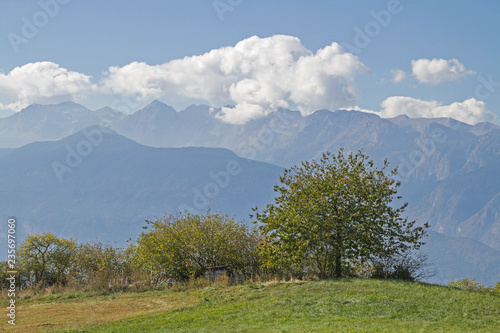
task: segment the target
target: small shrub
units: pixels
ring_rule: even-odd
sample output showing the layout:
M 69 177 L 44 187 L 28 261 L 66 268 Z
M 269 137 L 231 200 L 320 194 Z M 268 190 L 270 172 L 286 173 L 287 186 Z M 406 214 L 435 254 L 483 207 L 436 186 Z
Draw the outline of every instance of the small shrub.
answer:
M 392 279 L 414 281 L 425 279 L 434 276 L 435 272 L 428 269 L 431 265 L 428 261 L 427 256 L 422 254 L 414 255 L 410 253 L 406 253 L 398 256 L 380 256 L 372 261 L 373 269 L 371 278 Z
M 448 287 L 477 292 L 488 294 L 496 296 L 500 296 L 500 281 L 494 286 L 490 287 L 486 287 L 481 281 L 474 278 L 465 278 L 463 279 L 449 282 Z
M 465 278 L 463 279 L 449 282 L 448 285 L 449 287 L 464 290 L 479 292 L 481 292 L 485 290 L 485 286 L 484 285 L 481 281 L 477 280 L 474 278 Z
M 500 280 L 495 286 L 491 288 L 491 292 L 493 295 L 500 296 Z

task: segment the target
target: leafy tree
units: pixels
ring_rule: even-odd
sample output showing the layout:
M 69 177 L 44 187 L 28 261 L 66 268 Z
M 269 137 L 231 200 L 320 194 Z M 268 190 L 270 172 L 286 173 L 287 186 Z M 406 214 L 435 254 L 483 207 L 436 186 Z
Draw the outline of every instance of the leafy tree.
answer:
M 20 269 L 16 266 L 15 269 L 17 272 L 16 274 L 12 274 L 13 269 L 10 266 L 8 261 L 0 261 L 0 289 L 9 289 L 11 282 L 12 281 L 6 279 L 9 278 L 13 275 L 15 275 L 16 286 L 19 286 L 19 281 L 22 281 L 22 273 Z
M 214 268 L 223 266 L 232 274 L 251 274 L 258 265 L 257 249 L 259 241 L 259 236 L 256 230 L 250 230 L 245 224 L 234 221 L 231 217 L 219 213 L 213 214 L 209 212 L 204 215 L 195 215 L 188 213 L 169 215 L 155 221 L 146 221 L 149 225 L 144 228 L 150 230 L 141 234 L 138 239 L 136 249 L 137 260 L 141 263 L 142 268 L 154 274 L 162 273 L 177 279 L 186 279 L 199 276 Z
M 284 171 L 284 175 L 280 177 L 281 185 L 276 185 L 274 189 L 278 194 L 274 204 L 268 205 L 262 213 L 257 212 L 256 217 L 265 240 L 261 248 L 261 254 L 265 266 L 284 273 L 299 274 L 303 273 L 316 274 L 322 278 L 343 276 L 343 267 L 347 267 L 352 260 L 357 262 L 383 256 L 399 255 L 413 249 L 418 249 L 423 243 L 419 241 L 425 234 L 425 227 L 415 227 L 415 222 L 401 217 L 407 204 L 395 209 L 391 205 L 392 200 L 401 198 L 395 196 L 400 183 L 390 177 L 397 175 L 397 168 L 386 173 L 389 163 L 385 160 L 381 169 L 374 168 L 374 163 L 361 151 L 346 155 L 342 148 L 337 155 L 328 152 L 324 153 L 319 161 L 303 162 Z
M 21 245 L 19 249 L 19 260 L 23 273 L 27 275 L 28 282 L 39 285 L 51 285 L 57 283 L 66 283 L 66 279 L 72 265 L 76 247 L 76 242 L 71 239 L 58 238 L 53 233 L 42 233 L 28 236 Z
M 87 282 L 101 282 L 102 287 L 106 287 L 112 279 L 126 278 L 130 273 L 129 263 L 127 261 L 126 251 L 108 244 L 104 244 L 100 242 L 94 243 L 86 243 L 78 245 L 75 252 L 73 271 L 73 276 L 79 280 Z

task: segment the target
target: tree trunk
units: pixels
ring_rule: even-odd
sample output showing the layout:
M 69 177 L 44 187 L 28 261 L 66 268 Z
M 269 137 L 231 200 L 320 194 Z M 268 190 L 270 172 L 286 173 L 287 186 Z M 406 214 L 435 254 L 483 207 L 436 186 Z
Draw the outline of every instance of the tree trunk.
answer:
M 340 249 L 337 252 L 335 260 L 335 277 L 337 278 L 341 278 L 342 276 L 341 258 Z
M 340 278 L 342 277 L 342 273 L 341 258 L 342 260 L 341 253 L 341 239 L 340 230 L 337 230 L 336 245 L 335 264 L 335 276 L 336 278 Z

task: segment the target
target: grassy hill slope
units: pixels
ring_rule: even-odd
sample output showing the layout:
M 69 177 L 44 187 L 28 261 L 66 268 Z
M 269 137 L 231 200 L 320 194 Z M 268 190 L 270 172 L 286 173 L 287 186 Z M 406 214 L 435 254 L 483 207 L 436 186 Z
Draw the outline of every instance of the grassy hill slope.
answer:
M 19 319 L 13 332 L 59 331 L 70 332 L 349 332 L 383 332 L 387 331 L 426 332 L 430 331 L 451 332 L 497 332 L 500 325 L 500 297 L 453 289 L 441 286 L 395 281 L 345 279 L 334 281 L 271 283 L 248 283 L 237 286 L 214 286 L 203 289 L 176 291 L 137 292 L 89 297 L 84 295 L 60 296 L 48 296 L 19 301 L 23 304 L 17 308 Z

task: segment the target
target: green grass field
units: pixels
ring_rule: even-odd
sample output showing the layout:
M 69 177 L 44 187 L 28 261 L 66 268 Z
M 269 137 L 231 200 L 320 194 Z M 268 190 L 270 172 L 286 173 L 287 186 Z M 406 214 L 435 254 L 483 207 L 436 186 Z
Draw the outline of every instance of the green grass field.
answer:
M 114 294 L 94 297 L 84 295 L 58 299 L 34 299 L 18 308 L 19 319 L 14 331 L 105 332 L 412 332 L 500 332 L 500 297 L 427 284 L 393 281 L 344 279 L 336 281 L 329 281 L 274 283 L 248 283 L 236 286 L 217 286 L 194 290 Z

